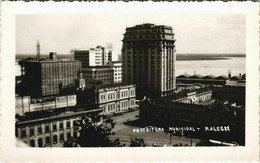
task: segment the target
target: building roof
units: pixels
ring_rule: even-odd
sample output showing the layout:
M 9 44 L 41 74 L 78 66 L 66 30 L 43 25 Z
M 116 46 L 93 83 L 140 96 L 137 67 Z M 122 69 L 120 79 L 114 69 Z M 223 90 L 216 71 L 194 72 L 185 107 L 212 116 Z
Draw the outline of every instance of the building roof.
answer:
M 197 74 L 195 75 L 194 75 L 188 78 L 202 78 L 202 75 L 198 74 Z
M 239 76 L 235 75 L 236 76 L 232 76 L 231 79 L 232 80 L 239 80 L 241 78 Z
M 82 113 L 86 113 L 96 111 L 102 111 L 99 109 L 97 109 L 97 107 L 93 105 L 89 104 L 85 104 L 84 106 L 77 106 L 60 108 L 56 109 L 46 110 L 41 111 L 29 112 L 25 113 L 25 116 L 19 116 L 15 118 L 19 121 L 16 122 L 33 121 L 46 120 L 50 119 L 54 119 L 65 118 L 66 117 L 78 115 L 79 116 L 84 114 Z
M 65 58 L 60 58 L 50 59 L 47 57 L 43 57 L 39 59 L 41 60 L 37 60 L 37 58 L 33 58 L 29 57 L 29 58 L 21 60 L 21 61 L 18 62 L 21 63 L 27 63 L 25 62 L 30 63 L 40 63 L 51 62 L 55 63 L 56 62 L 81 62 L 78 60 L 71 59 Z
M 229 86 L 240 87 L 245 87 L 246 85 L 246 83 L 245 82 L 241 82 L 237 81 L 228 80 L 226 84 L 225 85 L 225 86 Z
M 134 84 L 120 83 L 112 83 L 110 84 L 105 84 L 93 85 L 93 87 L 97 89 L 108 88 L 122 86 L 127 86 L 132 85 Z
M 224 80 L 228 79 L 228 77 L 224 75 L 221 75 L 215 78 L 216 79 L 226 79 Z
M 95 69 L 108 68 L 112 68 L 108 65 L 102 65 L 98 66 L 89 66 L 81 69 L 84 71 L 84 70 Z
M 201 87 L 203 88 L 193 89 L 185 89 L 179 92 L 172 95 L 167 96 L 163 97 L 157 98 L 157 100 L 174 100 L 187 97 L 188 92 L 189 93 L 196 92 L 196 94 L 199 94 L 205 92 L 210 91 L 212 90 L 208 87 Z
M 208 75 L 201 78 L 205 79 L 215 79 L 216 77 L 210 74 L 211 75 Z
M 109 61 L 112 63 L 123 63 L 120 61 Z
M 185 74 L 181 75 L 180 75 L 175 78 L 187 78 L 191 77 L 191 75 Z

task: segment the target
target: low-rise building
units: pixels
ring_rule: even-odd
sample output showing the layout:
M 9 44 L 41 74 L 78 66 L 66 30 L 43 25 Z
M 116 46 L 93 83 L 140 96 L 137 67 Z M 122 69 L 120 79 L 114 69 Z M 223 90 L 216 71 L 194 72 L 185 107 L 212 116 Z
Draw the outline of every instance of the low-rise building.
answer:
M 80 135 L 78 131 L 75 127 L 76 127 L 76 122 L 77 118 L 81 118 L 83 115 L 87 115 L 94 112 L 100 112 L 100 109 L 90 110 L 84 110 L 80 109 L 78 112 L 74 107 L 71 111 L 66 108 L 63 112 L 59 111 L 57 112 L 55 111 L 51 112 L 45 111 L 29 113 L 24 117 L 21 117 L 16 123 L 16 137 L 32 147 L 62 147 L 64 142 L 71 138 L 76 138 Z
M 98 109 L 99 108 L 102 109 L 103 113 L 108 115 L 111 114 L 119 112 L 126 112 L 130 110 L 135 109 L 135 105 L 136 95 L 135 85 L 131 84 L 132 85 L 121 83 L 115 83 L 113 84 L 108 84 L 94 85 L 91 87 L 87 89 L 83 90 L 78 93 L 78 104 L 83 104 L 87 102 L 96 105 Z
M 71 107 L 76 105 L 77 101 L 76 95 L 66 95 L 62 96 L 56 96 L 44 97 L 35 99 L 31 99 L 30 96 L 16 97 L 16 114 L 23 115 L 27 112 L 32 112 L 45 110 L 56 109 L 66 107 Z
M 170 127 L 176 128 L 181 127 L 194 127 L 196 130 L 196 132 L 185 132 L 189 135 L 196 136 L 203 139 L 208 139 L 210 138 L 216 140 L 229 141 L 229 142 L 233 141 L 237 142 L 241 145 L 245 145 L 245 107 L 242 105 L 237 105 L 233 103 L 224 102 L 211 99 L 212 95 L 212 91 L 206 89 L 208 88 L 204 88 L 197 91 L 191 90 L 188 94 L 181 92 L 182 93 L 175 97 L 165 97 L 153 99 L 148 98 L 141 102 L 139 109 L 140 118 L 142 122 L 148 124 L 157 126 L 161 126 L 167 129 Z M 228 132 L 214 132 L 216 127 L 220 127 L 225 125 L 228 129 Z M 211 132 L 207 132 L 205 127 L 212 128 Z M 192 100 L 193 98 L 197 98 L 197 100 Z M 179 96 L 181 98 L 176 98 Z
M 179 92 L 172 95 L 171 95 L 164 97 L 158 98 L 159 101 L 164 100 L 173 102 L 186 103 L 191 104 L 208 105 L 212 105 L 210 104 L 214 103 L 214 99 L 212 99 L 212 93 L 213 91 L 208 87 L 200 87 L 202 88 L 192 89 L 185 89 Z

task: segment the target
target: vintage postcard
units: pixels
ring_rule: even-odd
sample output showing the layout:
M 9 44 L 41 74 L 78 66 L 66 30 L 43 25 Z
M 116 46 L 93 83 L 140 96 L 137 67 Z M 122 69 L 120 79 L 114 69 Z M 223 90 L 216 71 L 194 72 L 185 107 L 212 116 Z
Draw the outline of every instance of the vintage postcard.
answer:
M 1 35 L 1 117 L 0 158 L 5 161 L 199 161 L 251 161 L 258 160 L 259 146 L 258 126 L 259 118 L 259 71 L 259 22 L 259 6 L 253 2 L 204 2 L 200 3 L 192 2 L 129 2 L 59 2 L 2 2 Z

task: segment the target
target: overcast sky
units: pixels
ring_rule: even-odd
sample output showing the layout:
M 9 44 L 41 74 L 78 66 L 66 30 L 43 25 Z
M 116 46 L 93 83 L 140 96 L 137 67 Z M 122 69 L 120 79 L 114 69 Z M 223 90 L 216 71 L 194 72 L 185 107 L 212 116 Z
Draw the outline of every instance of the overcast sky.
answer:
M 16 15 L 16 54 L 36 54 L 36 41 L 39 40 L 41 47 L 41 54 L 47 54 L 51 51 L 55 51 L 59 54 L 70 54 L 71 49 L 88 49 L 98 45 L 105 46 L 109 43 L 112 43 L 117 54 L 121 52 L 123 35 L 126 27 L 131 27 L 137 24 L 149 23 L 153 23 L 157 25 L 168 25 L 173 27 L 173 32 L 175 33 L 177 54 L 178 53 L 245 53 L 245 16 L 237 14 L 178 14 L 106 14 L 89 14 L 85 15 Z

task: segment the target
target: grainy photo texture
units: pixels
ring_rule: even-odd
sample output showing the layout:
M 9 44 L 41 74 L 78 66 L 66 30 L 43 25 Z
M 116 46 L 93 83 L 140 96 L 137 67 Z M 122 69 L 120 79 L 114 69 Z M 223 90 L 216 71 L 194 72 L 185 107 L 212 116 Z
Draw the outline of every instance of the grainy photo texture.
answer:
M 246 77 L 245 62 L 246 58 L 245 43 L 245 31 L 246 17 L 242 14 L 150 14 L 120 14 L 46 15 L 42 14 L 16 15 L 15 106 L 15 134 L 17 141 L 17 147 L 23 146 L 32 147 L 149 147 L 206 146 L 245 146 L 245 99 Z

